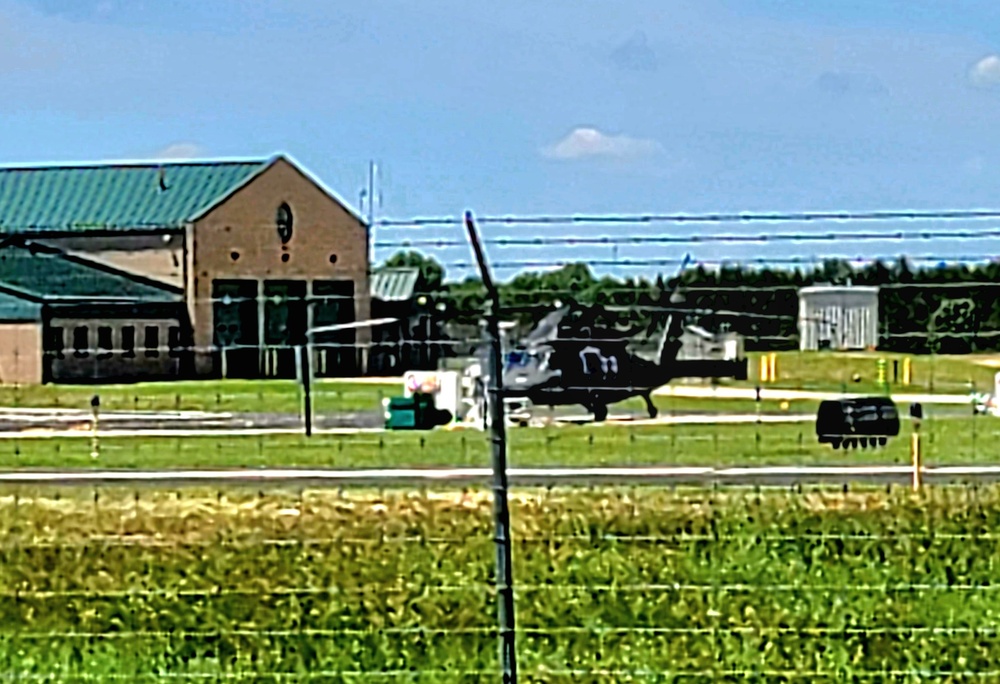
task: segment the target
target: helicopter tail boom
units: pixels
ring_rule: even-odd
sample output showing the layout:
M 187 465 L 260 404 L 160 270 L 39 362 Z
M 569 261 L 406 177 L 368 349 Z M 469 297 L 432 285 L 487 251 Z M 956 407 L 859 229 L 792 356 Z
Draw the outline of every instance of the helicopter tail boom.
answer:
M 748 380 L 748 362 L 746 358 L 729 360 L 711 359 L 676 360 L 669 363 L 667 367 L 671 378 L 716 378 L 727 377 L 739 380 Z

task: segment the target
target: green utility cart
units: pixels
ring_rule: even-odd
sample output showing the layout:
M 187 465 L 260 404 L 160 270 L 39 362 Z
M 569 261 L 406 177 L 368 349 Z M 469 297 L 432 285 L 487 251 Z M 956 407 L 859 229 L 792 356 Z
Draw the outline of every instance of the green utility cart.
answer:
M 445 425 L 452 421 L 453 417 L 450 411 L 438 409 L 435 405 L 435 400 L 433 394 L 415 393 L 411 397 L 397 396 L 385 400 L 385 427 L 389 430 L 429 430 L 437 426 Z

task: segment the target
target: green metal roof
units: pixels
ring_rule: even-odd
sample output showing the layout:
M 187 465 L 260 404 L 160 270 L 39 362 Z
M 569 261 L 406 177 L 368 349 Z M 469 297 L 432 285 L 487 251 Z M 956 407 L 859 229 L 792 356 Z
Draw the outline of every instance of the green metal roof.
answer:
M 37 321 L 41 319 L 41 304 L 10 294 L 0 292 L 0 321 Z
M 384 301 L 403 301 L 413 298 L 414 290 L 419 277 L 419 269 L 401 267 L 399 268 L 385 268 L 373 273 L 371 278 L 370 293 L 372 298 Z
M 95 230 L 122 230 L 178 228 L 218 203 L 269 166 L 276 158 L 235 161 L 148 162 L 22 167 L 0 167 L 0 233 L 44 233 Z
M 143 303 L 162 302 L 178 302 L 184 300 L 181 289 L 78 257 L 68 255 L 56 249 L 35 244 L 8 244 L 0 249 L 0 291 L 8 295 L 38 302 L 77 302 L 114 301 Z

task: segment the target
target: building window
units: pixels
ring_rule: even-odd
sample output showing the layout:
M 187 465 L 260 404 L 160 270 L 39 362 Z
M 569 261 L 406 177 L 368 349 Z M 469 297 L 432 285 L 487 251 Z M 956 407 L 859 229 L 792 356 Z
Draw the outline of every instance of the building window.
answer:
M 79 358 L 86 358 L 89 354 L 89 329 L 85 326 L 78 326 L 74 328 L 73 339 L 74 355 Z
M 135 326 L 124 326 L 121 330 L 121 335 L 123 354 L 125 358 L 135 358 Z
M 276 227 L 280 239 L 283 244 L 287 244 L 291 239 L 293 232 L 293 218 L 291 209 L 287 203 L 282 203 L 278 208 L 276 214 Z
M 171 357 L 176 358 L 180 356 L 182 349 L 181 334 L 181 330 L 179 326 L 170 326 L 168 329 L 168 341 L 169 353 Z
M 98 327 L 98 358 L 103 359 L 111 358 L 113 355 L 113 331 L 111 327 L 105 326 Z
M 257 346 L 259 339 L 260 312 L 258 308 L 259 284 L 257 280 L 212 280 L 213 319 L 214 325 L 213 345 L 217 348 L 247 346 Z
M 53 358 L 64 359 L 65 340 L 64 335 L 64 328 L 60 327 L 50 327 L 47 332 L 46 349 Z
M 145 331 L 145 337 L 144 344 L 146 357 L 159 357 L 159 326 L 146 326 Z

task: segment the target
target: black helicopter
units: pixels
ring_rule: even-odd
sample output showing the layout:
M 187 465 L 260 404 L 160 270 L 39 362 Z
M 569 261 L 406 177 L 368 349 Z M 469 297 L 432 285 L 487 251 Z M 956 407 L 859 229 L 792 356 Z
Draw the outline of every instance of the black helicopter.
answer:
M 747 360 L 677 360 L 685 320 L 684 299 L 678 288 L 671 294 L 668 305 L 661 308 L 661 321 L 654 321 L 649 331 L 665 318 L 656 361 L 646 359 L 628 349 L 632 337 L 641 332 L 645 325 L 624 332 L 597 323 L 602 311 L 599 307 L 569 304 L 547 315 L 522 341 L 506 354 L 502 377 L 505 398 L 525 398 L 534 405 L 581 405 L 591 412 L 597 422 L 607 419 L 609 405 L 636 396 L 643 398 L 650 418 L 656 418 L 657 411 L 651 397 L 653 391 L 676 378 L 685 377 L 747 379 Z

